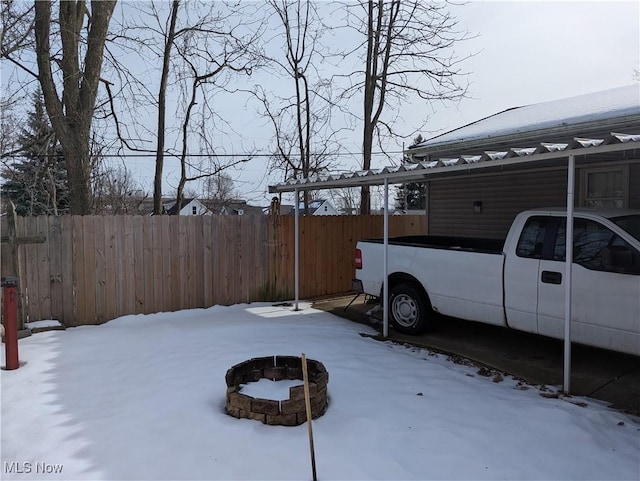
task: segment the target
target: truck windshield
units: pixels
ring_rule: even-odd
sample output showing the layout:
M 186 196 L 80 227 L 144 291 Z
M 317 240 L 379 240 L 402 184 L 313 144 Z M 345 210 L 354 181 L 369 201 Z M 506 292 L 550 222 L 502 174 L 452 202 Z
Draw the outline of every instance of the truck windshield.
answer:
M 640 241 L 640 215 L 627 215 L 629 216 L 624 216 L 612 218 L 610 220 L 630 234 L 636 239 Z

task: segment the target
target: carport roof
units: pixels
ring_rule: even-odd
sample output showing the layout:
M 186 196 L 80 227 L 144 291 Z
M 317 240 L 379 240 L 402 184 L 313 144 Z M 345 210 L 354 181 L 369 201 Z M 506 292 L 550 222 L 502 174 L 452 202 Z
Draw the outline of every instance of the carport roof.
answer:
M 414 182 L 469 173 L 477 169 L 502 171 L 536 165 L 540 167 L 557 164 L 561 160 L 573 154 L 584 163 L 611 160 L 638 158 L 640 146 L 640 85 L 623 87 L 561 100 L 510 109 L 430 139 L 406 151 L 412 162 L 396 166 L 340 174 L 320 174 L 308 179 L 297 179 L 269 187 L 270 192 L 289 192 L 297 190 L 310 190 L 390 183 Z

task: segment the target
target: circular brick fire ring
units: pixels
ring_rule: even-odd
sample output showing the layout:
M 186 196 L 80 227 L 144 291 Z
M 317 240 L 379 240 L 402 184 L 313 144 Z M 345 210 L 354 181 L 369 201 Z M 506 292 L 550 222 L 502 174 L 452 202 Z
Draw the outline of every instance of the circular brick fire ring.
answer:
M 255 398 L 241 393 L 241 385 L 265 378 L 273 381 L 303 379 L 301 358 L 293 356 L 272 356 L 250 359 L 234 366 L 227 371 L 225 378 L 227 386 L 226 401 L 226 411 L 229 415 L 239 418 L 246 418 L 258 420 L 269 425 L 278 425 L 295 426 L 305 423 L 307 418 L 305 406 L 304 385 L 290 387 L 289 399 L 283 401 Z M 313 419 L 323 415 L 327 407 L 327 395 L 328 373 L 323 364 L 315 360 L 307 359 L 307 365 L 311 406 L 311 414 Z

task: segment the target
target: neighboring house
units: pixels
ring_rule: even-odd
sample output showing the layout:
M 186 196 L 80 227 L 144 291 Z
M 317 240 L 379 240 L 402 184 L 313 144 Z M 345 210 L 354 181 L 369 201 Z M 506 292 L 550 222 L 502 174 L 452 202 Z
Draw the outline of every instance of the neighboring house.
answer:
M 202 202 L 194 198 L 185 198 L 182 203 L 182 208 L 178 210 L 177 202 L 174 200 L 163 205 L 166 215 L 179 215 L 183 216 L 198 215 L 211 215 L 212 213 Z
M 264 208 L 259 206 L 254 206 L 250 205 L 245 201 L 229 203 L 223 206 L 220 211 L 220 215 L 264 215 Z
M 575 205 L 581 207 L 624 207 L 640 209 L 640 150 L 605 149 L 607 145 L 619 146 L 640 140 L 640 86 L 624 87 L 566 99 L 510 109 L 427 140 L 407 150 L 406 155 L 425 169 L 429 234 L 486 237 L 503 237 L 516 214 L 520 211 L 537 207 L 565 206 L 567 197 L 568 156 L 557 155 L 567 148 L 601 146 L 600 154 L 576 155 L 575 188 Z M 527 161 L 527 155 L 542 153 L 534 163 Z M 466 165 L 480 167 L 480 163 L 486 168 L 464 169 Z M 428 176 L 430 169 L 439 173 Z
M 234 199 L 226 200 L 208 199 L 203 199 L 202 201 L 214 215 L 235 215 L 239 216 L 246 215 L 265 215 L 264 208 L 259 206 L 249 205 L 246 200 Z
M 309 209 L 309 215 L 317 216 L 328 215 L 340 215 L 336 208 L 326 199 L 317 199 L 309 201 L 308 207 Z M 294 205 L 281 205 L 280 212 L 281 215 L 294 215 Z M 299 207 L 301 215 L 304 210 L 304 202 L 300 202 Z

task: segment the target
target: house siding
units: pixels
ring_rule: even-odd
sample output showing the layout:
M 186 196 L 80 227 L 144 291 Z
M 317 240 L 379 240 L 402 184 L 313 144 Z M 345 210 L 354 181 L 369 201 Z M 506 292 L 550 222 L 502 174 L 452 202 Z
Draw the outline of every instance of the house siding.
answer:
M 640 209 L 640 161 L 636 161 L 630 164 L 629 175 L 629 207 L 635 209 Z
M 523 173 L 498 174 L 434 181 L 430 183 L 428 190 L 430 215 L 428 221 L 429 235 L 442 235 L 489 238 L 504 238 L 515 216 L 523 210 L 540 207 L 564 206 L 566 202 L 566 186 L 567 170 L 565 169 L 545 170 Z M 473 201 L 482 201 L 482 213 L 474 213 Z
M 429 234 L 489 238 L 504 238 L 515 216 L 521 211 L 534 208 L 561 207 L 566 205 L 567 168 L 558 168 L 516 173 L 479 175 L 474 177 L 465 177 L 434 181 L 430 182 L 428 189 L 429 218 L 428 223 Z M 629 166 L 629 208 L 640 209 L 640 161 L 630 161 Z M 579 206 L 580 178 L 579 172 L 576 176 L 576 206 Z M 474 201 L 482 201 L 482 213 L 476 214 L 473 210 Z

